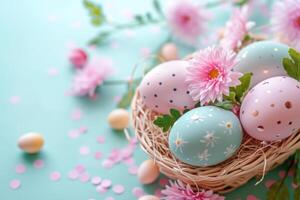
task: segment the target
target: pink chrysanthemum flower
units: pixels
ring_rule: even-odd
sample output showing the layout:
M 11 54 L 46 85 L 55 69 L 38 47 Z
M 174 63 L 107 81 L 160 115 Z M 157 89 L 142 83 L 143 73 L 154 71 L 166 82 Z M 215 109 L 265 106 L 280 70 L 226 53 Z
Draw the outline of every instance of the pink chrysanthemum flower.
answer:
M 101 58 L 94 58 L 91 62 L 86 65 L 83 69 L 78 71 L 74 78 L 73 86 L 72 89 L 72 93 L 77 96 L 83 96 L 87 95 L 92 98 L 95 97 L 95 93 L 98 86 L 100 86 L 107 77 L 112 71 L 111 62 L 108 60 Z
M 170 185 L 166 185 L 165 189 L 163 190 L 162 191 L 163 197 L 160 199 L 167 200 L 222 200 L 226 199 L 224 197 L 217 194 L 214 194 L 213 191 L 209 190 L 209 191 L 202 190 L 198 192 L 194 192 L 191 187 L 190 185 L 186 185 L 180 181 L 174 182 L 170 181 Z
M 240 9 L 235 9 L 231 18 L 226 24 L 226 26 L 224 31 L 222 41 L 221 39 L 220 44 L 223 48 L 228 49 L 235 50 L 240 47 L 241 47 L 242 43 L 245 38 L 249 33 L 250 29 L 256 24 L 252 21 L 248 21 L 249 14 L 249 10 L 247 6 L 245 6 Z
M 284 0 L 282 1 L 277 1 L 274 5 L 272 12 L 272 27 L 275 34 L 277 34 L 281 41 L 286 43 L 291 46 L 299 50 L 300 50 L 300 0 Z
M 199 35 L 203 32 L 205 28 L 205 24 L 208 19 L 208 14 L 206 10 L 200 5 L 196 5 L 195 3 L 188 0 L 178 0 L 174 3 L 176 4 L 171 5 L 167 12 L 167 20 L 170 27 L 174 35 L 183 41 L 189 44 L 193 44 L 197 39 Z
M 236 55 L 232 50 L 226 50 L 221 47 L 209 47 L 195 53 L 193 57 L 189 62 L 189 66 L 187 69 L 187 75 L 186 80 L 190 94 L 195 101 L 200 101 L 201 105 L 212 102 L 218 101 L 222 101 L 224 95 L 229 95 L 229 88 L 241 84 L 239 79 L 242 75 L 241 73 L 232 71 L 233 67 L 237 64 Z

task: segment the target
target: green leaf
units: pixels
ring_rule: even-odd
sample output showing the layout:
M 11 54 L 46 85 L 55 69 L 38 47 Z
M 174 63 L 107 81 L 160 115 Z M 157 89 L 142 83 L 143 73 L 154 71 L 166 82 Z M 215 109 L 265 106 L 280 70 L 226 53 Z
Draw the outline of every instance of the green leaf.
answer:
M 104 43 L 104 42 L 108 37 L 111 33 L 110 31 L 104 31 L 100 33 L 94 38 L 89 41 L 89 45 L 100 45 Z
M 282 61 L 283 66 L 288 75 L 293 78 L 299 81 L 300 81 L 300 53 L 295 50 L 291 48 L 290 47 L 289 52 L 290 58 L 284 58 Z
M 234 103 L 236 103 L 236 93 L 232 91 L 231 90 L 229 96 L 224 96 L 224 99 L 230 101 Z
M 269 190 L 267 194 L 267 200 L 289 200 L 290 198 L 290 196 L 288 188 L 285 184 L 280 181 L 279 181 L 275 183 L 274 183 Z
M 160 16 L 163 16 L 163 12 L 162 11 L 161 6 L 158 0 L 153 0 L 152 3 L 155 10 Z
M 300 186 L 298 186 L 294 191 L 294 200 L 299 200 L 300 198 Z
M 141 15 L 138 15 L 134 16 L 135 21 L 140 24 L 144 24 L 145 22 L 144 17 Z
M 88 10 L 91 17 L 91 22 L 94 26 L 98 26 L 102 25 L 105 21 L 105 18 L 101 5 L 96 4 L 91 1 L 87 0 L 83 0 L 83 4 L 86 9 Z
M 181 115 L 180 111 L 179 111 L 175 109 L 170 109 L 170 114 L 166 114 L 161 116 L 159 116 L 155 119 L 153 123 L 157 126 L 161 128 L 163 132 L 167 132 L 174 124 L 180 117 Z
M 294 156 L 295 168 L 295 174 L 293 179 L 294 183 L 299 184 L 300 184 L 300 150 L 297 150 Z
M 117 106 L 120 108 L 128 108 L 126 107 L 130 106 L 131 102 L 135 92 L 135 88 L 134 87 L 130 87 L 132 88 L 129 88 L 125 94 L 123 96 Z
M 232 110 L 233 106 L 233 105 L 232 101 L 221 101 L 223 102 L 218 102 L 214 104 L 216 106 L 222 108 L 226 110 Z
M 248 0 L 238 0 L 240 1 L 236 1 L 234 4 L 237 6 L 243 6 L 243 5 L 248 3 Z
M 236 100 L 240 103 L 245 93 L 249 88 L 251 80 L 252 74 L 253 73 L 247 73 L 245 74 L 239 79 L 241 82 L 241 84 L 234 88 L 233 87 L 233 92 L 235 92 L 236 96 Z

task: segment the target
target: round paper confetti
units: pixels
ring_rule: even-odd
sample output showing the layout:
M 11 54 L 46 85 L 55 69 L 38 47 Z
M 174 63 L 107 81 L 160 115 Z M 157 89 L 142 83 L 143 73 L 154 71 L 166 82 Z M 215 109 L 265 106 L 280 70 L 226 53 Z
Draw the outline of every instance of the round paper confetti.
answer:
M 114 193 L 118 194 L 122 194 L 125 190 L 124 186 L 119 184 L 114 186 L 113 187 L 112 189 Z
M 85 172 L 79 176 L 80 181 L 84 183 L 89 181 L 90 179 L 90 175 L 86 172 Z
M 17 179 L 10 181 L 10 185 L 9 183 L 10 188 L 14 190 L 18 189 L 21 185 L 21 181 Z
M 15 169 L 16 173 L 21 174 L 25 173 L 27 168 L 26 167 L 24 164 L 18 164 Z
M 114 200 L 114 198 L 112 197 L 108 197 L 104 200 Z
M 68 178 L 72 180 L 74 180 L 78 179 L 79 175 L 79 173 L 75 170 L 71 170 L 68 174 Z
M 108 179 L 104 179 L 101 184 L 101 186 L 105 188 L 109 188 L 111 186 L 112 182 L 112 181 Z
M 104 136 L 101 135 L 97 137 L 97 141 L 99 144 L 103 144 L 105 141 L 105 140 Z
M 132 165 L 134 166 L 130 166 L 128 169 L 129 174 L 134 175 L 136 175 L 138 170 L 138 166 Z
M 103 194 L 103 193 L 107 192 L 108 189 L 103 187 L 103 186 L 100 185 L 96 187 L 96 191 L 99 193 Z
M 80 174 L 86 171 L 86 169 L 84 165 L 80 164 L 76 166 L 75 169 L 79 174 Z
M 61 177 L 61 176 L 60 172 L 56 171 L 52 172 L 50 175 L 50 179 L 53 181 L 59 181 Z
M 145 195 L 145 194 L 142 188 L 136 187 L 132 189 L 132 193 L 135 197 L 140 198 L 140 197 Z
M 87 155 L 91 152 L 90 151 L 89 147 L 85 146 L 81 146 L 83 147 L 80 147 L 79 152 L 81 155 Z
M 39 159 L 40 160 L 35 160 L 33 164 L 34 167 L 38 169 L 45 167 L 44 166 L 44 161 Z
M 96 153 L 95 151 L 94 158 L 97 160 L 101 159 L 103 154 L 102 153 L 102 152 L 97 151 Z
M 105 160 L 102 162 L 102 166 L 106 169 L 109 169 L 113 167 L 114 163 L 110 160 Z
M 98 176 L 96 176 L 92 178 L 91 183 L 95 185 L 99 185 L 100 184 L 102 179 Z

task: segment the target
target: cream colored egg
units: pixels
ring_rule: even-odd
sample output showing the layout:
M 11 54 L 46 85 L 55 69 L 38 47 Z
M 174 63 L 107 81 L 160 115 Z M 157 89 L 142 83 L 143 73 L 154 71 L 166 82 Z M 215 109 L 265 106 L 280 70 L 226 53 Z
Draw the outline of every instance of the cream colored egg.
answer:
M 178 51 L 176 45 L 173 43 L 167 43 L 162 47 L 161 52 L 161 56 L 163 57 L 164 61 L 166 61 L 177 60 L 178 58 Z
M 42 148 L 44 144 L 44 139 L 42 135 L 38 133 L 32 132 L 25 134 L 20 137 L 18 141 L 18 145 L 20 149 L 27 153 L 29 153 L 31 154 L 39 152 Z
M 108 116 L 108 121 L 110 125 L 113 129 L 120 130 L 121 130 L 128 127 L 129 126 L 130 116 L 128 111 L 124 109 L 114 109 Z
M 158 166 L 156 165 L 154 161 L 149 159 L 149 160 L 144 161 L 139 167 L 138 172 L 138 177 L 139 181 L 143 184 L 149 184 L 154 182 L 158 177 L 160 173 Z
M 141 197 L 140 196 L 139 200 L 159 200 L 159 198 L 155 196 L 151 195 L 145 195 Z

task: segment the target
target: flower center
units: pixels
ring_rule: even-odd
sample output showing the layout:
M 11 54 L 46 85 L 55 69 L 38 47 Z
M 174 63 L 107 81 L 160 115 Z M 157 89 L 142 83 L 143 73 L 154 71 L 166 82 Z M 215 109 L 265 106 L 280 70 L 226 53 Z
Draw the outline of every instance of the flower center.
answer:
M 219 75 L 219 73 L 218 69 L 214 68 L 216 69 L 212 69 L 209 73 L 209 77 L 212 79 L 216 79 Z
M 183 23 L 188 23 L 190 20 L 191 19 L 189 15 L 183 15 L 182 18 Z
M 296 27 L 297 25 L 300 30 L 300 16 L 298 18 L 297 16 L 295 23 L 296 23 Z

